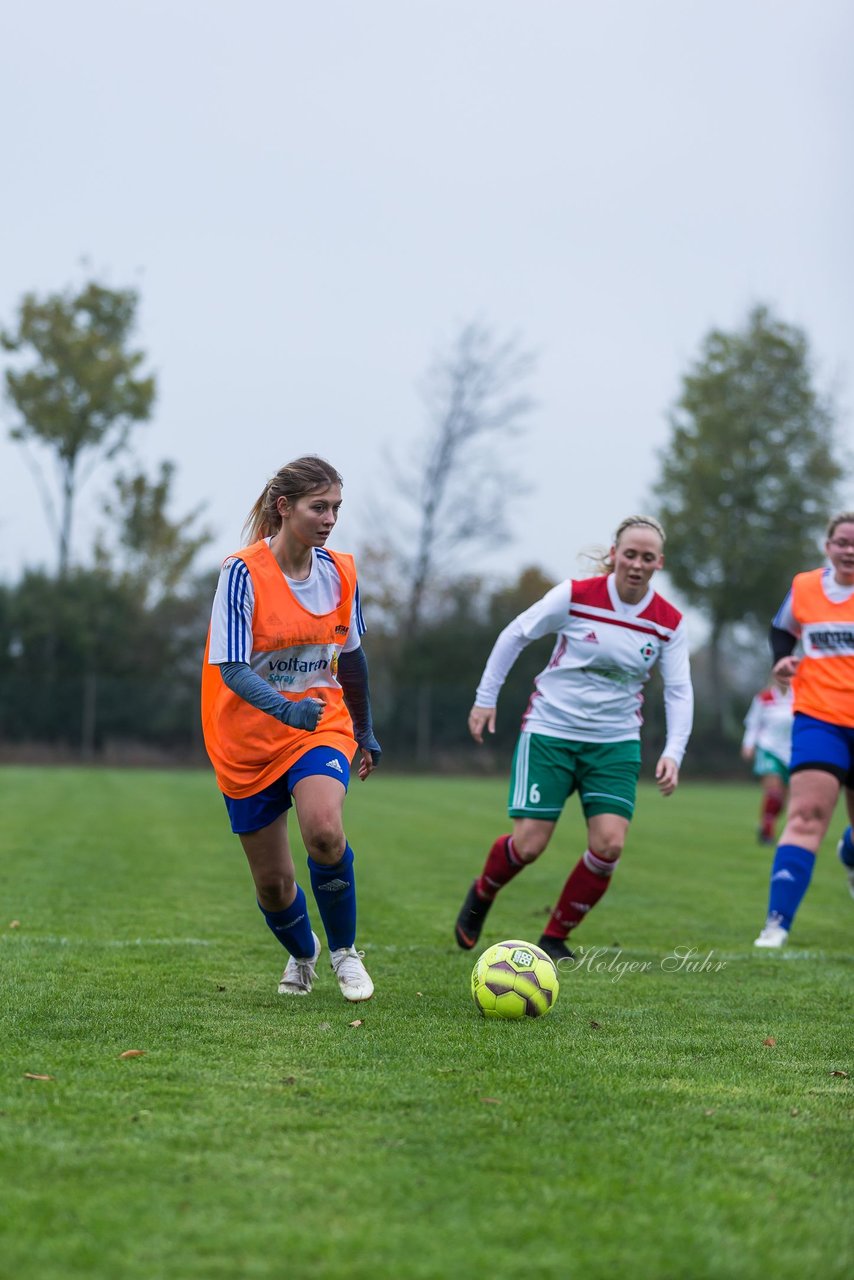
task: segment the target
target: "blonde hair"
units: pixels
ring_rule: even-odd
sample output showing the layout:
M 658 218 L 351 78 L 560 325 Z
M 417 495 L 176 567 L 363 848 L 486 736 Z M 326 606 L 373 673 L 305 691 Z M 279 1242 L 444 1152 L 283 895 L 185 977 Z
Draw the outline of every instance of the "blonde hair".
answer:
M 829 521 L 826 536 L 828 540 L 832 537 L 837 527 L 843 523 L 854 523 L 854 512 L 843 512 L 836 515 Z
M 646 515 L 630 515 L 623 519 L 616 529 L 613 539 L 613 548 L 617 547 L 623 534 L 632 528 L 641 527 L 648 527 L 660 537 L 663 546 L 665 539 L 665 533 L 663 527 L 654 517 Z M 582 553 L 584 557 L 592 561 L 594 565 L 594 572 L 598 574 L 610 573 L 614 567 L 614 563 L 610 551 L 600 547 Z
M 277 508 L 278 498 L 285 497 L 290 503 L 302 496 L 336 485 L 341 486 L 343 482 L 341 476 L 329 462 L 316 455 L 308 455 L 299 458 L 281 467 L 268 482 L 247 516 L 243 530 L 244 546 L 276 533 L 281 525 L 281 517 Z

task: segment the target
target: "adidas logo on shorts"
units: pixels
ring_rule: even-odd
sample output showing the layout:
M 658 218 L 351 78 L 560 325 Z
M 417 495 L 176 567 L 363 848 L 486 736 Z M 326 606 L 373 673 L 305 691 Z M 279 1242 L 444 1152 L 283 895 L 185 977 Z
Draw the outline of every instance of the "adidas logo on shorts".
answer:
M 333 758 L 326 762 L 326 767 L 333 769 L 339 773 L 343 773 L 341 765 L 337 758 Z

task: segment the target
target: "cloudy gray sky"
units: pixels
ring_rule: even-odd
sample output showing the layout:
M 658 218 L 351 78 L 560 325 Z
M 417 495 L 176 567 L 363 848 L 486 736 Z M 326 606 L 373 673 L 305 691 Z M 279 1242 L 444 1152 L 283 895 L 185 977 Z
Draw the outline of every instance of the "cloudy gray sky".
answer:
M 482 567 L 509 573 L 535 562 L 557 578 L 575 571 L 578 548 L 606 538 L 622 516 L 642 504 L 668 433 L 666 412 L 707 329 L 740 325 L 752 303 L 763 300 L 811 335 L 820 385 L 837 389 L 850 443 L 854 338 L 853 6 L 846 0 L 367 0 L 361 3 L 231 0 L 33 0 L 6 10 L 0 33 L 0 105 L 4 127 L 0 246 L 0 323 L 10 324 L 20 295 L 79 285 L 88 275 L 141 290 L 139 341 L 160 384 L 155 418 L 136 434 L 138 457 L 151 467 L 162 457 L 177 462 L 176 511 L 204 501 L 215 535 L 210 564 L 236 546 L 245 513 L 271 471 L 300 452 L 320 451 L 344 473 L 346 502 L 335 544 L 346 549 L 361 537 L 381 458 L 393 440 L 410 450 L 424 422 L 415 386 L 433 354 L 474 316 L 540 353 L 532 388 L 539 405 L 516 455 L 531 492 L 507 497 L 516 540 Z M 54 564 L 54 549 L 21 448 L 9 442 L 7 409 L 0 441 L 0 577 L 13 582 L 24 565 Z M 84 491 L 75 547 L 85 553 L 103 476 Z

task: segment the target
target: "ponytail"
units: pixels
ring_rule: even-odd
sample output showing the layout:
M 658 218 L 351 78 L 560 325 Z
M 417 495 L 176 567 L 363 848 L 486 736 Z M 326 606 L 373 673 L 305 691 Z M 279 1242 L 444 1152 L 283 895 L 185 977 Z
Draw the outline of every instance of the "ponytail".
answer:
M 344 482 L 338 472 L 324 459 L 316 455 L 308 455 L 299 458 L 284 466 L 268 481 L 246 518 L 243 530 L 244 545 L 248 545 L 260 539 L 274 535 L 281 527 L 281 516 L 278 510 L 278 498 L 285 497 L 290 503 L 304 495 L 336 485 L 341 486 Z

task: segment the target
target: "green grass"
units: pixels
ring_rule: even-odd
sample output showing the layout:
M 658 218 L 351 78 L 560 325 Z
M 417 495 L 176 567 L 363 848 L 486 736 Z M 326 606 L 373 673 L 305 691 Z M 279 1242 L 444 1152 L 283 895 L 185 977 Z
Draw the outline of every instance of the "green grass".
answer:
M 503 782 L 376 777 L 353 786 L 346 816 L 359 870 L 361 944 L 378 990 L 370 1005 L 346 1006 L 324 962 L 309 1000 L 283 1000 L 274 991 L 285 959 L 262 924 L 245 864 L 211 777 L 200 773 L 0 769 L 0 972 L 2 1069 L 0 1073 L 0 1276 L 38 1280 L 83 1277 L 325 1280 L 623 1276 L 643 1279 L 846 1277 L 852 1274 L 851 1055 L 852 904 L 829 839 L 786 952 L 757 955 L 750 946 L 764 915 L 770 852 L 753 844 L 758 792 L 752 787 L 686 785 L 668 802 L 644 788 L 628 850 L 613 887 L 575 939 L 589 961 L 564 977 L 556 1011 L 537 1022 L 499 1023 L 478 1018 L 467 991 L 472 961 L 451 943 L 452 920 L 492 838 L 506 828 Z M 549 851 L 498 899 L 482 942 L 539 935 L 549 904 L 582 847 L 583 827 L 572 804 Z M 675 949 L 692 947 L 699 970 L 666 971 Z

